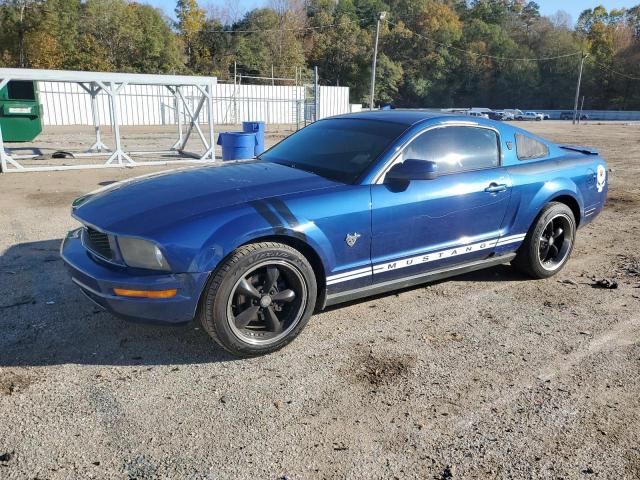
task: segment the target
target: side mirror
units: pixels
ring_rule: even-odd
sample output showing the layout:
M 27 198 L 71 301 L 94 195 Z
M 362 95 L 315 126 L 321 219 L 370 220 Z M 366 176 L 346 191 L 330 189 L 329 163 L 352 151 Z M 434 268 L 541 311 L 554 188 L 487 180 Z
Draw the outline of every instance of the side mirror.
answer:
M 437 172 L 438 168 L 436 163 L 432 161 L 412 159 L 408 159 L 403 162 L 395 165 L 388 172 L 385 177 L 385 181 L 400 181 L 423 180 L 429 180 L 437 178 L 438 174 Z

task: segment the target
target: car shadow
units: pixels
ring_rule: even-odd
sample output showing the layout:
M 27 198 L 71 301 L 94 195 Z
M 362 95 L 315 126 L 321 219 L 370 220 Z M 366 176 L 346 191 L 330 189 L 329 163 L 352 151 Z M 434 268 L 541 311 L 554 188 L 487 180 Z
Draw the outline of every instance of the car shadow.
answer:
M 40 156 L 44 155 L 44 151 L 40 148 L 36 147 L 27 147 L 9 144 L 5 144 L 5 148 L 6 152 L 10 155 L 31 155 Z
M 0 258 L 0 367 L 57 365 L 70 363 L 96 365 L 164 365 L 222 362 L 236 359 L 216 345 L 197 323 L 193 322 L 185 326 L 157 326 L 131 323 L 120 319 L 94 306 L 71 281 L 59 254 L 60 239 L 23 243 L 11 246 Z

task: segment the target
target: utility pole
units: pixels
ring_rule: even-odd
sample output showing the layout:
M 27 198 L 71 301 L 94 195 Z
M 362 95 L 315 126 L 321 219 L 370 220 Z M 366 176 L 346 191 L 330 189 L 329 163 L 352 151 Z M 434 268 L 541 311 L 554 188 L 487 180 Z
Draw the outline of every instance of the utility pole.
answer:
M 237 123 L 237 89 L 238 91 L 237 84 L 237 63 L 234 59 L 234 78 L 233 99 L 233 124 Z
M 314 65 L 314 121 L 319 120 L 320 100 L 319 95 L 319 86 L 318 67 Z
M 573 121 L 574 126 L 576 124 L 576 120 L 578 109 L 578 105 L 580 93 L 581 83 L 582 76 L 584 63 L 586 58 L 587 58 L 588 54 L 583 54 L 581 57 L 578 80 L 576 90 L 574 106 Z
M 379 15 L 377 22 L 375 39 L 373 60 L 372 65 L 371 80 L 370 103 L 370 110 L 373 110 L 374 106 L 375 81 L 378 49 L 379 33 L 380 27 L 380 23 L 386 16 L 386 12 L 382 11 Z

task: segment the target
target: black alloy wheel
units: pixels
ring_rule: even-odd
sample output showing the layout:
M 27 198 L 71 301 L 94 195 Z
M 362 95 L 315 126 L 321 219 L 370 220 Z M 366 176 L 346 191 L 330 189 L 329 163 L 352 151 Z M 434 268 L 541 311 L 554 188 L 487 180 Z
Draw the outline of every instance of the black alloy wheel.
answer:
M 570 257 L 574 244 L 576 229 L 575 215 L 568 205 L 558 202 L 550 202 L 542 210 L 529 230 L 515 257 L 511 262 L 513 266 L 535 278 L 547 278 L 553 276 L 562 269 Z
M 228 320 L 232 331 L 246 343 L 268 345 L 276 342 L 291 331 L 302 317 L 307 295 L 307 288 L 301 274 L 296 267 L 285 262 L 272 260 L 256 266 L 237 281 L 229 300 Z
M 543 268 L 550 270 L 555 270 L 563 264 L 572 248 L 573 236 L 571 223 L 569 218 L 563 214 L 559 214 L 549 220 L 542 233 L 539 240 L 539 259 Z
M 317 290 L 316 276 L 310 263 L 301 252 L 286 244 L 266 241 L 241 246 L 220 263 L 207 284 L 199 305 L 198 316 L 204 328 L 214 340 L 226 350 L 236 356 L 249 357 L 271 353 L 285 346 L 299 334 L 308 321 L 316 306 Z

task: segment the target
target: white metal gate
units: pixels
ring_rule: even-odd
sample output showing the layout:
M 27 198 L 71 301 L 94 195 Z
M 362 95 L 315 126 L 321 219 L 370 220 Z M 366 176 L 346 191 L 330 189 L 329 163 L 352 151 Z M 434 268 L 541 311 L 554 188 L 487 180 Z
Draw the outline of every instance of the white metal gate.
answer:
M 15 172 L 93 168 L 102 168 L 127 165 L 158 164 L 193 161 L 215 161 L 214 120 L 214 87 L 217 82 L 216 77 L 203 77 L 66 71 L 18 69 L 0 69 L 0 89 L 12 81 L 37 81 L 75 84 L 84 91 L 89 100 L 91 120 L 95 130 L 95 142 L 83 153 L 75 156 L 82 158 L 104 156 L 106 160 L 102 163 L 63 165 L 23 165 L 24 160 L 35 156 L 11 154 L 6 151 L 0 127 L 0 171 L 4 173 Z M 154 153 L 174 153 L 178 156 L 186 156 L 190 159 L 182 159 L 158 161 L 136 161 L 132 157 L 146 152 L 125 151 L 122 145 L 120 130 L 122 123 L 122 97 L 127 88 L 131 89 L 136 86 L 153 86 L 168 90 L 175 102 L 177 114 L 177 138 L 167 151 Z M 114 147 L 112 151 L 102 142 L 102 127 L 104 118 L 101 114 L 106 108 L 100 109 L 98 100 L 99 96 L 108 103 L 109 123 L 112 127 Z M 194 130 L 204 145 L 204 152 L 199 153 L 187 152 L 186 146 Z M 197 93 L 197 103 L 189 103 L 185 96 L 187 86 Z M 205 111 L 208 127 L 208 136 L 200 128 L 201 118 Z

